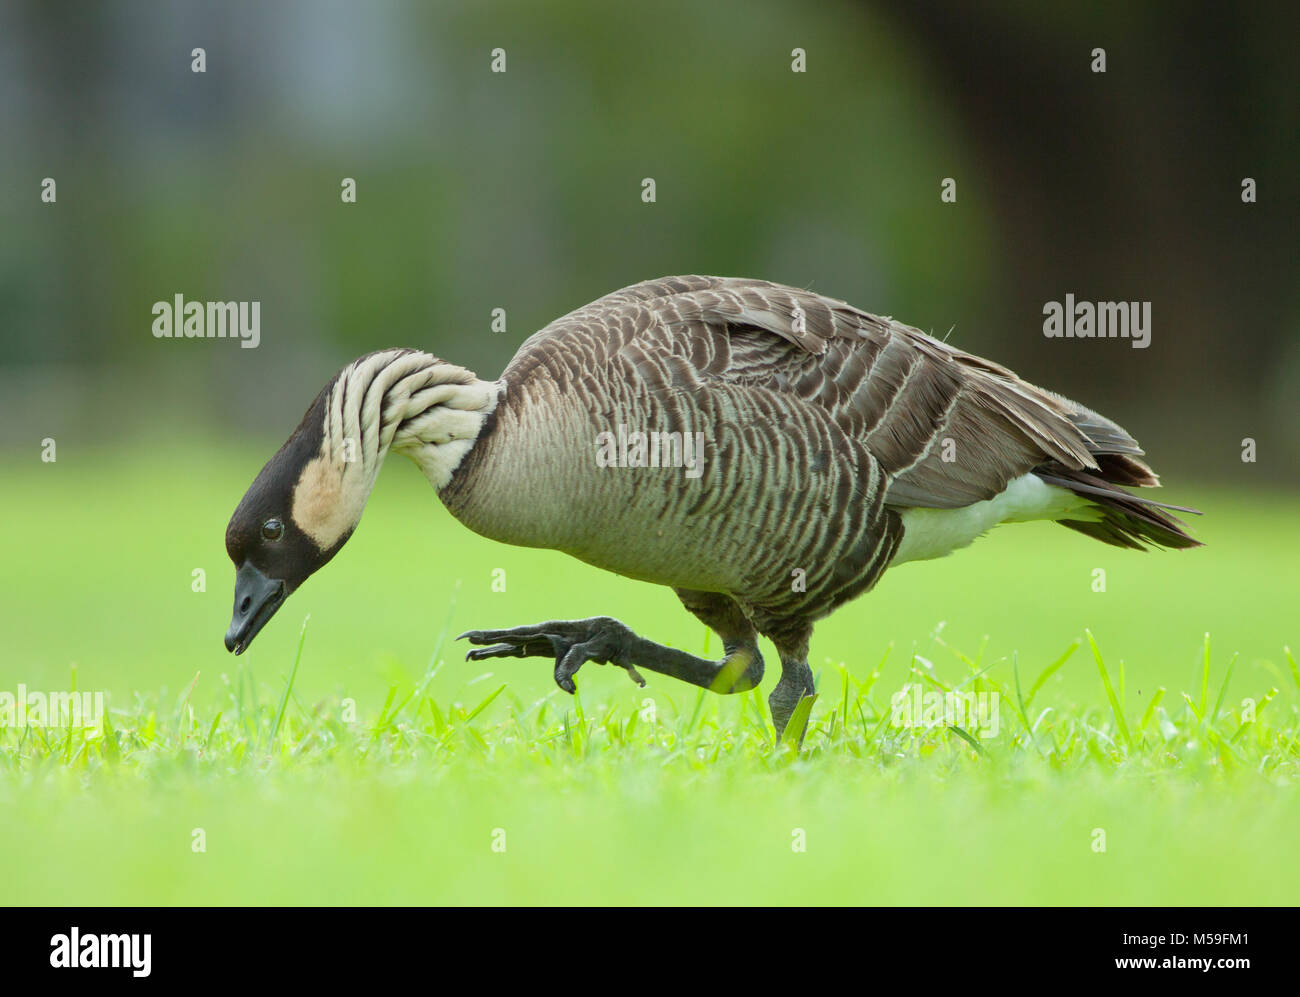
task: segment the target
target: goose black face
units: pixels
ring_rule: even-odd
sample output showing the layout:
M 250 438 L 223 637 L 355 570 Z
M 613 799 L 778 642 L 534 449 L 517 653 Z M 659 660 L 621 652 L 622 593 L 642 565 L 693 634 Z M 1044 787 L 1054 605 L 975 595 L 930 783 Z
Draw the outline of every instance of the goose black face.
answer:
M 233 616 L 225 637 L 225 647 L 236 654 L 242 653 L 286 600 L 309 576 L 330 560 L 350 534 L 351 530 L 328 549 L 324 549 L 294 521 L 294 504 L 305 469 L 319 452 L 322 438 L 323 391 L 306 415 L 297 430 L 263 468 L 238 505 L 228 525 L 225 539 L 227 552 L 236 568 Z
M 226 648 L 236 654 L 241 654 L 294 590 L 327 560 L 314 542 L 295 526 L 287 513 L 276 512 L 261 503 L 252 503 L 249 509 L 242 502 L 227 530 L 227 549 L 236 570 L 233 616 L 224 640 Z

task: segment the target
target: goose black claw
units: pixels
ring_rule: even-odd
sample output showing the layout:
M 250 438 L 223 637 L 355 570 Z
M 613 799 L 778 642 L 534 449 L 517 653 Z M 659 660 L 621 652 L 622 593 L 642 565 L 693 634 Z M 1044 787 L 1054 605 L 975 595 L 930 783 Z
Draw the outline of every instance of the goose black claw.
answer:
M 555 660 L 554 676 L 557 686 L 572 695 L 576 690 L 574 676 L 584 663 L 613 664 L 623 668 L 638 686 L 645 687 L 645 680 L 630 661 L 629 652 L 634 634 L 617 620 L 602 617 L 578 621 L 554 621 L 536 625 L 497 630 L 471 630 L 456 637 L 480 646 L 467 651 L 466 660 L 481 660 L 497 657 L 547 657 Z

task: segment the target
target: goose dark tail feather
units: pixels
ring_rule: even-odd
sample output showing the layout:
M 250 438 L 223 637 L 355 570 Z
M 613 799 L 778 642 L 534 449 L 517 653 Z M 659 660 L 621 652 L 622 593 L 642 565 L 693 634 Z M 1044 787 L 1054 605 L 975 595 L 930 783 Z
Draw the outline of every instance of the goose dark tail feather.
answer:
M 1139 460 L 1118 455 L 1097 455 L 1100 473 L 1071 469 L 1054 461 L 1036 468 L 1034 473 L 1047 483 L 1065 488 L 1094 502 L 1100 514 L 1099 521 L 1059 520 L 1062 525 L 1114 546 L 1144 550 L 1148 545 L 1176 549 L 1199 547 L 1203 544 L 1189 534 L 1184 523 L 1166 510 L 1200 515 L 1200 510 L 1166 504 L 1125 491 L 1119 485 L 1154 485 L 1158 483 L 1154 474 Z

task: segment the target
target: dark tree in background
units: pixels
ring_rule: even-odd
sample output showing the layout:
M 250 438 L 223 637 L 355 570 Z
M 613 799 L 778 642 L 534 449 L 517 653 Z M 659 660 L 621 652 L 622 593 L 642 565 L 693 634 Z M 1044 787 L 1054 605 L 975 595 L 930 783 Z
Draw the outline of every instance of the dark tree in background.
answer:
M 1056 4 L 957 4 L 918 0 L 900 4 L 876 4 L 933 70 L 977 155 L 1009 251 L 1002 256 L 1002 293 L 1011 327 L 1033 327 L 1044 303 L 1072 292 L 1083 298 L 1153 301 L 1154 347 L 1131 355 L 1042 339 L 1007 346 L 1033 374 L 1108 411 L 1141 408 L 1145 422 L 1165 416 L 1157 431 L 1163 446 L 1178 447 L 1212 476 L 1237 457 L 1242 437 L 1255 437 L 1273 453 L 1259 467 L 1265 476 L 1296 481 L 1300 455 L 1300 236 L 1296 163 L 1300 160 L 1300 77 L 1295 54 L 1300 12 L 1294 4 L 1146 3 L 1067 8 Z M 1258 202 L 1242 203 L 1242 180 L 1256 180 Z M 1091 51 L 1106 51 L 1106 73 L 1091 72 Z M 1156 403 L 1135 405 L 1131 399 L 1144 396 Z

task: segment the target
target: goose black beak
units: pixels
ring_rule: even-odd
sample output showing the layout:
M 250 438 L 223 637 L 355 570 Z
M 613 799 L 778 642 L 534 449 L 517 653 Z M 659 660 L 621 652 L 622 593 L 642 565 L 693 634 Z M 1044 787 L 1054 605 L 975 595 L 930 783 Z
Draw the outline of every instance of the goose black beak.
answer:
M 226 649 L 237 655 L 241 654 L 283 603 L 286 597 L 286 587 L 283 581 L 269 578 L 247 560 L 237 571 L 232 621 L 224 639 Z

